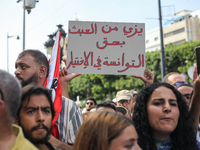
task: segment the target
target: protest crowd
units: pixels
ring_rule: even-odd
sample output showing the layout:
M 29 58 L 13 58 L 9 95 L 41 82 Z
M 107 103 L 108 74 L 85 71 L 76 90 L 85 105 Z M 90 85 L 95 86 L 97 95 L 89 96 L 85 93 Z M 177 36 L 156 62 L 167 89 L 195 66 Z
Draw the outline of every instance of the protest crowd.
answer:
M 118 91 L 116 95 L 116 101 L 111 100 L 98 103 L 94 97 L 88 97 L 86 101 L 86 105 L 83 110 L 74 101 L 69 98 L 68 89 L 68 83 L 74 78 L 81 75 L 80 73 L 73 74 L 68 72 L 66 68 L 56 69 L 52 72 L 52 68 L 53 58 L 49 63 L 46 56 L 39 50 L 28 49 L 20 53 L 15 63 L 15 77 L 5 71 L 0 69 L 0 150 L 97 150 L 192 150 L 200 150 L 200 134 L 199 129 L 200 103 L 199 99 L 200 95 L 200 78 L 197 74 L 197 66 L 193 74 L 193 85 L 188 84 L 182 76 L 176 72 L 172 72 L 166 75 L 161 83 L 154 83 L 154 74 L 146 67 L 143 75 L 132 75 L 132 78 L 143 81 L 145 87 L 140 91 L 132 91 L 125 89 Z

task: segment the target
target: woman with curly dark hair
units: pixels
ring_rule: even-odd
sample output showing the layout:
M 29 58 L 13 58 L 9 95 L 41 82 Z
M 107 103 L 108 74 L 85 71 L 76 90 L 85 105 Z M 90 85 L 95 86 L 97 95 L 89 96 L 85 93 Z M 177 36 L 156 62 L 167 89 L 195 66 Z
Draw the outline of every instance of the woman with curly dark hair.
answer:
M 138 95 L 136 100 L 136 104 L 134 108 L 133 119 L 134 124 L 139 137 L 138 142 L 140 146 L 143 150 L 198 150 L 198 146 L 196 141 L 196 137 L 194 127 L 194 123 L 192 118 L 189 113 L 187 104 L 186 104 L 185 100 L 179 91 L 176 90 L 172 85 L 165 83 L 156 83 L 151 85 L 144 88 Z

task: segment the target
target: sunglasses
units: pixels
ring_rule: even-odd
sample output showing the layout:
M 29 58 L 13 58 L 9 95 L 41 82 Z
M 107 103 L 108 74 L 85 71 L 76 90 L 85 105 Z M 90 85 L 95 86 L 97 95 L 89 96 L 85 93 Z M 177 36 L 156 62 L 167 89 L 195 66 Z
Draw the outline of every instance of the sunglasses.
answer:
M 123 103 L 128 104 L 130 103 L 130 100 L 120 100 L 118 103 L 122 105 Z
M 179 86 L 183 84 L 186 84 L 186 82 L 177 82 L 172 85 L 179 87 L 177 86 Z
M 87 105 L 90 105 L 88 104 L 93 105 L 93 103 L 91 102 L 87 102 Z
M 0 88 L 0 99 L 4 100 L 4 97 L 2 92 Z

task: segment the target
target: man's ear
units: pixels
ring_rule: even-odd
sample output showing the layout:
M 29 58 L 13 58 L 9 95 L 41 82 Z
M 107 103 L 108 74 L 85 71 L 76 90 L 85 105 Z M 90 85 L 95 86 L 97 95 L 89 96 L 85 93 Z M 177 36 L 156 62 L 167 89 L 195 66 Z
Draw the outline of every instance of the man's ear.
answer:
M 134 98 L 132 101 L 132 103 L 133 105 L 136 101 Z
M 43 64 L 41 67 L 40 65 L 38 72 L 39 70 L 38 75 L 38 76 L 40 79 L 45 78 L 46 78 L 47 73 L 47 69 Z
M 19 125 L 19 120 L 17 115 L 15 118 L 15 120 L 14 124 Z
M 0 99 L 0 118 L 2 116 L 5 110 L 5 105 L 4 101 Z

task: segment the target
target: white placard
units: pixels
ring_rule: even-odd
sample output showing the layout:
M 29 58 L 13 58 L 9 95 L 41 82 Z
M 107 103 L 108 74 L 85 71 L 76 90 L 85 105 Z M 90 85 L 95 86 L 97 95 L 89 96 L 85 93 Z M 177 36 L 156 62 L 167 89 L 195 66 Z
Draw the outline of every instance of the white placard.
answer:
M 67 56 L 67 66 L 68 72 L 72 73 L 95 74 L 99 74 L 132 75 L 132 74 L 139 75 L 143 75 L 145 68 L 145 23 L 122 23 L 100 22 L 93 22 L 73 21 L 69 21 L 68 39 Z

